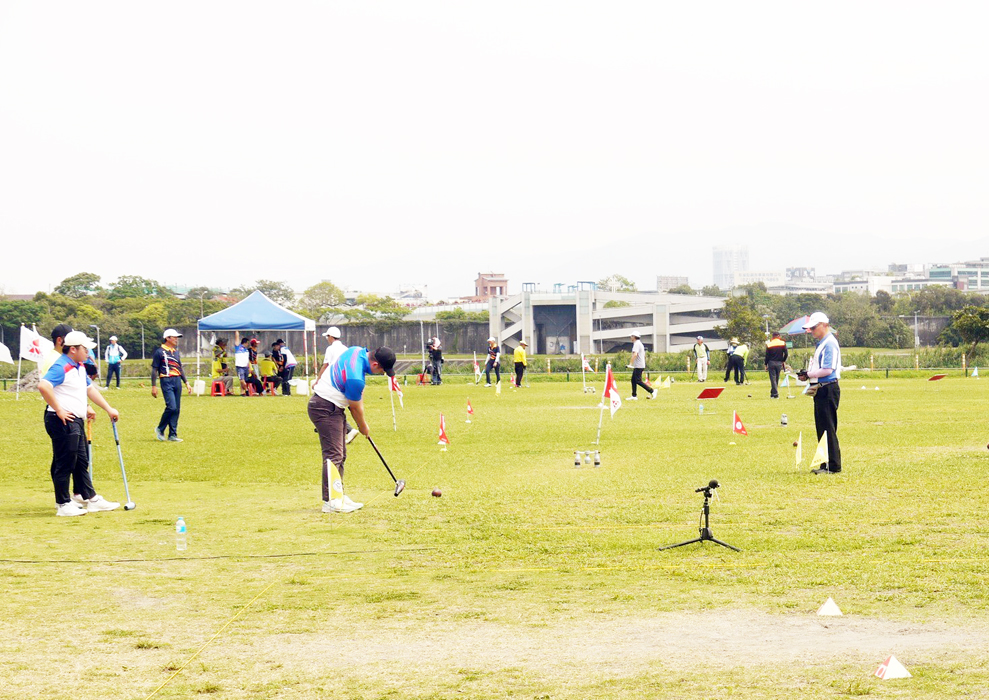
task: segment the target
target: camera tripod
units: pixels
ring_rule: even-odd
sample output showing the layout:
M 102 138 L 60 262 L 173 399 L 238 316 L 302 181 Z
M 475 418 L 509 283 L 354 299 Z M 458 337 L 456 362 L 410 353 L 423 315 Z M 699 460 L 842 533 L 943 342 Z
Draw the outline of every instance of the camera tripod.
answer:
M 737 552 L 741 551 L 740 549 L 717 539 L 714 537 L 709 524 L 710 512 L 710 500 L 714 490 L 721 486 L 717 480 L 711 480 L 708 486 L 695 489 L 695 493 L 704 493 L 704 500 L 702 508 L 702 525 L 699 529 L 699 537 L 690 540 L 667 546 L 659 547 L 660 551 L 706 541 L 710 541 L 718 545 L 728 548 Z

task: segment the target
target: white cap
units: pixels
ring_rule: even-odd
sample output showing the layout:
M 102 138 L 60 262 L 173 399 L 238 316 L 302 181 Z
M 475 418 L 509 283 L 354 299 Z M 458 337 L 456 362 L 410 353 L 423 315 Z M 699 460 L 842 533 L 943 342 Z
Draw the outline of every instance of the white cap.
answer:
M 116 341 L 118 340 L 117 336 L 113 335 L 108 339 L 111 341 Z
M 328 328 L 322 335 L 324 336 L 331 336 L 335 338 L 341 338 L 341 333 L 338 327 L 333 326 Z
M 698 340 L 703 340 L 703 336 L 699 335 L 695 338 Z
M 803 326 L 804 329 L 810 329 L 821 323 L 829 324 L 829 318 L 822 312 L 815 312 L 810 315 L 807 322 Z
M 488 340 L 488 342 L 497 342 L 495 338 L 493 337 L 489 337 Z
M 169 328 L 164 331 L 162 337 L 166 339 L 170 337 L 182 337 L 182 334 L 173 328 Z
M 85 335 L 82 331 L 72 331 L 65 335 L 63 343 L 64 347 L 77 346 L 83 346 L 88 349 L 92 349 L 96 347 L 96 343 Z
M 630 337 L 636 338 L 637 339 L 641 339 L 641 335 L 636 331 L 634 331 L 630 333 Z

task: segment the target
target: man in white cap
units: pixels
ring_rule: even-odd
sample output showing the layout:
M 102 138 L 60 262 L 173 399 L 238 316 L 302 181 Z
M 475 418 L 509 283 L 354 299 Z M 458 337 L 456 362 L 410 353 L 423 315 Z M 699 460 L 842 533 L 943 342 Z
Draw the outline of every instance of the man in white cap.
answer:
M 90 476 L 84 420 L 95 418 L 95 413 L 87 402 L 87 398 L 104 410 L 114 422 L 120 417 L 118 411 L 111 407 L 87 375 L 84 366 L 89 351 L 96 345 L 80 331 L 70 331 L 64 337 L 62 356 L 53 363 L 39 383 L 39 391 L 48 405 L 44 416 L 45 427 L 52 443 L 53 459 L 51 467 L 58 516 L 74 516 L 94 512 L 114 510 L 120 503 L 110 502 L 95 493 Z M 69 488 L 71 478 L 77 497 L 75 501 Z
M 317 375 L 317 381 L 322 377 L 323 373 L 337 361 L 349 348 L 340 340 L 341 332 L 339 328 L 335 326 L 330 326 L 323 334 L 329 344 L 324 355 L 324 362 Z M 349 425 L 346 418 L 346 414 L 344 414 L 345 440 L 345 444 L 349 444 L 360 434 L 357 429 Z
M 696 341 L 691 351 L 694 355 L 698 382 L 706 382 L 707 372 L 710 360 L 710 350 L 704 341 L 703 336 L 696 336 Z
M 642 378 L 646 366 L 645 359 L 645 350 L 640 336 L 637 332 L 633 332 L 630 336 L 633 341 L 632 351 L 632 355 L 628 366 L 632 369 L 631 386 L 631 395 L 628 400 L 639 400 L 636 394 L 638 386 L 644 388 L 648 394 L 647 398 L 652 399 L 656 398 L 657 390 L 645 383 Z
M 164 343 L 153 352 L 151 367 L 151 391 L 154 398 L 158 395 L 158 384 L 160 380 L 165 407 L 158 425 L 155 430 L 155 436 L 160 441 L 166 441 L 165 431 L 166 426 L 170 432 L 166 440 L 173 442 L 183 442 L 178 436 L 178 423 L 183 385 L 191 390 L 187 381 L 177 348 L 178 340 L 183 335 L 174 329 L 170 328 L 163 332 Z
M 105 359 L 107 366 L 106 388 L 110 387 L 111 378 L 115 373 L 116 377 L 116 388 L 120 388 L 120 373 L 122 361 L 127 357 L 126 351 L 119 345 L 117 336 L 113 335 L 109 338 L 109 342 L 105 349 Z
M 491 386 L 490 375 L 490 371 L 494 369 L 496 378 L 496 382 L 500 382 L 500 349 L 495 338 L 490 336 L 488 339 L 487 358 L 485 365 L 486 388 Z
M 814 312 L 804 325 L 804 329 L 810 331 L 817 345 L 808 369 L 798 372 L 798 378 L 802 381 L 811 381 L 817 388 L 813 395 L 816 430 L 818 440 L 827 433 L 828 462 L 820 465 L 811 471 L 816 474 L 835 474 L 841 472 L 842 467 L 839 442 L 837 436 L 837 411 L 840 400 L 840 391 L 838 382 L 840 378 L 841 358 L 839 343 L 830 327 L 829 319 L 823 312 Z

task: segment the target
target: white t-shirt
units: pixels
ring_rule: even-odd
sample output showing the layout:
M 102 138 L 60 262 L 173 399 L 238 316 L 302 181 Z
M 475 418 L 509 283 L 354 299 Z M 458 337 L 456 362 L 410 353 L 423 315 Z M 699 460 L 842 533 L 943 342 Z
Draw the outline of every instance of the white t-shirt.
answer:
M 295 367 L 297 365 L 297 361 L 293 353 L 289 350 L 287 346 L 282 346 L 281 352 L 284 358 L 284 364 L 285 368 Z
M 332 366 L 335 361 L 348 349 L 338 338 L 326 350 L 324 357 L 324 364 Z
M 633 345 L 632 352 L 636 355 L 632 362 L 633 368 L 645 368 L 645 351 L 644 346 L 640 339 L 636 339 Z
M 235 366 L 245 368 L 249 367 L 249 353 L 247 349 L 240 345 L 235 348 Z

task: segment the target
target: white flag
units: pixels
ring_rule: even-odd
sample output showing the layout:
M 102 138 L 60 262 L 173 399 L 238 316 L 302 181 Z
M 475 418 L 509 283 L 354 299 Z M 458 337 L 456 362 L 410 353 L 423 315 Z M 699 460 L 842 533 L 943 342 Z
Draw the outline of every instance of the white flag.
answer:
M 4 344 L 0 343 L 0 362 L 5 362 L 11 364 L 15 364 L 13 360 L 10 352 L 8 348 Z
M 46 355 L 54 349 L 54 344 L 37 333 L 22 325 L 20 331 L 20 349 L 19 353 L 21 358 L 38 363 L 41 363 Z

